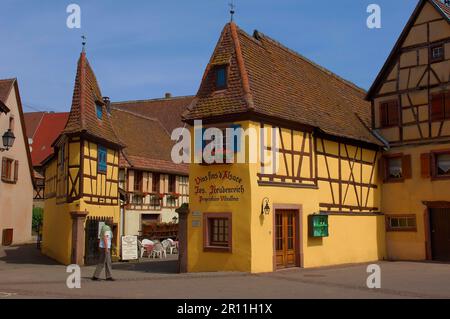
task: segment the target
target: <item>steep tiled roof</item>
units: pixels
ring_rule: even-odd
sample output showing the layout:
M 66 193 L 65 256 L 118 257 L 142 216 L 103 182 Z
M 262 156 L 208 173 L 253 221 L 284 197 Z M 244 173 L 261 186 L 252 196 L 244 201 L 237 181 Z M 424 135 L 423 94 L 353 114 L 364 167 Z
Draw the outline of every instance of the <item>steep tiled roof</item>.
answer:
M 33 138 L 40 123 L 45 114 L 45 112 L 27 112 L 29 113 L 24 113 L 24 117 L 26 129 L 26 131 L 28 138 Z
M 63 130 L 68 120 L 69 113 L 43 113 L 33 135 L 33 142 L 31 146 L 32 151 L 31 152 L 32 162 L 33 166 L 40 166 L 44 160 L 54 153 L 52 145 L 61 133 Z M 25 123 L 27 130 L 28 137 L 30 138 L 29 130 L 29 125 L 34 125 L 34 117 L 36 117 L 36 113 L 25 113 Z
M 149 118 L 127 110 L 120 110 L 113 107 L 111 117 L 114 129 L 121 142 L 126 146 L 122 151 L 122 153 L 120 165 L 124 167 L 133 167 L 148 170 L 170 173 L 188 174 L 188 166 L 184 164 L 174 164 L 171 158 L 171 152 L 174 141 L 171 140 L 168 132 L 160 122 L 156 119 Z
M 113 130 L 104 104 L 102 95 L 94 73 L 86 57 L 86 53 L 82 51 L 78 63 L 77 72 L 73 94 L 72 106 L 67 124 L 63 131 L 64 134 L 79 133 L 86 133 L 93 136 L 114 144 L 121 145 Z M 102 104 L 103 116 L 102 120 L 98 120 L 96 113 L 96 104 Z
M 9 112 L 9 108 L 6 105 L 6 101 L 15 82 L 15 79 L 3 79 L 5 80 L 0 80 L 0 111 L 5 113 Z
M 250 112 L 313 127 L 327 134 L 377 144 L 381 144 L 367 128 L 370 124 L 370 104 L 364 100 L 365 91 L 312 62 L 265 35 L 256 31 L 253 37 L 241 30 L 232 22 L 225 26 L 218 44 L 207 68 L 195 101 L 191 105 L 190 111 L 184 115 L 187 120 Z M 213 66 L 224 63 L 229 64 L 228 86 L 226 90 L 215 92 L 212 88 Z
M 172 132 L 176 128 L 185 126 L 182 120 L 182 115 L 195 98 L 192 96 L 185 96 L 183 97 L 179 97 L 133 101 L 116 102 L 112 103 L 112 108 L 119 110 L 125 110 L 134 112 L 134 113 L 142 115 L 146 117 L 158 119 L 168 132 Z

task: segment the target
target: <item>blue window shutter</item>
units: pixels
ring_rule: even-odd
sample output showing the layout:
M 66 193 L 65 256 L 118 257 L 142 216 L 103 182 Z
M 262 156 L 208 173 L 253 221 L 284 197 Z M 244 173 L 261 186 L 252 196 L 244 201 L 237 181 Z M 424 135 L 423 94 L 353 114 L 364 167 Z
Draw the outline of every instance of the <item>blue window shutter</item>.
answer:
M 99 146 L 98 149 L 98 168 L 99 172 L 106 172 L 107 168 L 107 152 L 106 148 Z
M 234 152 L 240 152 L 241 150 L 241 137 L 242 139 L 241 133 L 242 132 L 238 131 L 238 134 L 234 136 Z M 240 129 L 241 127 L 242 126 L 238 124 L 234 124 L 230 127 L 234 130 Z

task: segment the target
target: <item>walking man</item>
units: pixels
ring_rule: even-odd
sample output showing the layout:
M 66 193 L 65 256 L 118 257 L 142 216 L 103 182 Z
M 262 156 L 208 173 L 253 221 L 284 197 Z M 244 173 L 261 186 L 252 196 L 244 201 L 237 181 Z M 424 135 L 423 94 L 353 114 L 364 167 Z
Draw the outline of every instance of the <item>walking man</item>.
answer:
M 111 253 L 110 253 L 112 237 L 113 237 L 111 229 L 106 223 L 102 228 L 100 234 L 100 242 L 99 246 L 100 250 L 100 259 L 94 274 L 91 280 L 98 281 L 104 267 L 105 269 L 106 281 L 115 281 L 112 277 L 112 270 Z

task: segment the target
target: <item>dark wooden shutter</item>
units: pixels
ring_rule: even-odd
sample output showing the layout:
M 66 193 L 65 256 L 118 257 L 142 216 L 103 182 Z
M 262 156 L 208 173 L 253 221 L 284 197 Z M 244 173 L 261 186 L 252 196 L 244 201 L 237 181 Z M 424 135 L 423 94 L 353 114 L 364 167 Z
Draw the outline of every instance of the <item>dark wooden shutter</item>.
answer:
M 388 124 L 391 125 L 398 125 L 399 123 L 399 106 L 398 101 L 392 101 L 389 103 L 388 112 Z
M 1 173 L 1 177 L 3 180 L 8 178 L 7 175 L 7 160 L 6 158 L 2 158 L 2 164 Z
M 430 178 L 431 176 L 431 154 L 429 153 L 425 153 L 421 154 L 421 176 L 424 178 Z
M 380 126 L 383 127 L 388 126 L 388 103 L 381 103 L 380 106 Z
M 20 161 L 16 160 L 14 162 L 14 182 L 17 182 L 18 180 L 18 174 L 19 166 L 19 162 Z
M 380 182 L 384 182 L 386 178 L 386 164 L 385 166 L 386 159 L 385 157 L 381 157 L 378 161 L 378 175 Z
M 450 92 L 448 92 L 445 96 L 445 118 L 449 119 L 450 117 Z
M 404 155 L 402 158 L 402 168 L 403 176 L 405 179 L 409 179 L 412 178 L 412 162 L 411 155 Z
M 434 121 L 438 121 L 443 119 L 444 117 L 444 104 L 443 106 L 444 100 L 444 94 L 433 94 L 431 98 L 431 120 Z

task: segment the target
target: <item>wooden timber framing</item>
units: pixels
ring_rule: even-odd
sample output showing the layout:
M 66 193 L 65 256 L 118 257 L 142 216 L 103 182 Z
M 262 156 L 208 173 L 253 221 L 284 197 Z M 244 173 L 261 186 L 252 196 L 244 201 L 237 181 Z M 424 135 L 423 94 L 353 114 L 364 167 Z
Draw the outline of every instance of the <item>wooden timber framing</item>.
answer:
M 437 142 L 443 140 L 450 141 L 450 119 L 446 115 L 438 119 L 432 118 L 432 98 L 434 94 L 450 92 L 450 34 L 448 27 L 450 20 L 432 1 L 421 0 L 415 10 L 393 49 L 389 57 L 367 95 L 367 99 L 372 101 L 372 112 L 373 116 L 372 127 L 381 133 L 393 147 L 411 144 Z M 380 104 L 390 99 L 397 99 L 399 106 L 398 112 L 399 122 L 394 129 L 381 126 Z M 432 57 L 433 51 L 437 47 L 442 49 L 442 56 L 437 59 Z

